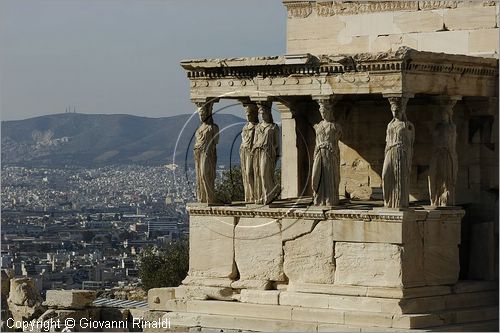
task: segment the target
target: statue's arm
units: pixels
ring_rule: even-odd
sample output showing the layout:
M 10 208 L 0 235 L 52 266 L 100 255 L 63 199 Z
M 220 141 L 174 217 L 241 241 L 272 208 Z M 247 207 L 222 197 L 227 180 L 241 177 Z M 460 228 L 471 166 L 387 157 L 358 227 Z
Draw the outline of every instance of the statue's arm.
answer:
M 385 147 L 384 154 L 387 154 L 388 148 L 389 138 L 389 134 L 390 130 L 389 125 L 386 130 L 386 140 L 385 138 L 386 143 Z

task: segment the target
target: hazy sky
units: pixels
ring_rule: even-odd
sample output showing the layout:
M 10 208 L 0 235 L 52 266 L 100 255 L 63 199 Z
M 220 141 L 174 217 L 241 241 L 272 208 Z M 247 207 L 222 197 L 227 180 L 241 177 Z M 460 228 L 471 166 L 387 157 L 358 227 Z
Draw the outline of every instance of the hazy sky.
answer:
M 280 0 L 42 0 L 0 0 L 0 103 L 2 120 L 22 119 L 40 115 L 64 112 L 68 105 L 75 106 L 78 113 L 124 113 L 154 117 L 193 112 L 194 106 L 189 100 L 189 83 L 179 63 L 183 58 L 277 55 L 285 53 L 286 11 Z

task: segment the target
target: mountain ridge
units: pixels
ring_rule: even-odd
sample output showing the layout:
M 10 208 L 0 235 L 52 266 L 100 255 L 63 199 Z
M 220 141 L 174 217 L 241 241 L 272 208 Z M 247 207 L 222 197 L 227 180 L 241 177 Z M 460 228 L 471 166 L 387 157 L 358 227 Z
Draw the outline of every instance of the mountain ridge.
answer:
M 19 120 L 1 121 L 2 163 L 6 165 L 57 167 L 66 165 L 83 166 L 100 166 L 116 164 L 139 164 L 154 165 L 172 163 L 174 159 L 176 164 L 193 164 L 192 146 L 194 133 L 199 123 L 198 115 L 184 114 L 168 117 L 154 118 L 123 114 L 102 114 L 60 113 Z M 219 126 L 221 133 L 218 148 L 218 164 L 238 163 L 239 157 L 236 152 L 241 140 L 239 136 L 245 120 L 230 114 L 214 114 L 214 120 Z M 229 155 L 233 145 L 233 156 Z M 178 138 L 177 150 L 174 149 Z

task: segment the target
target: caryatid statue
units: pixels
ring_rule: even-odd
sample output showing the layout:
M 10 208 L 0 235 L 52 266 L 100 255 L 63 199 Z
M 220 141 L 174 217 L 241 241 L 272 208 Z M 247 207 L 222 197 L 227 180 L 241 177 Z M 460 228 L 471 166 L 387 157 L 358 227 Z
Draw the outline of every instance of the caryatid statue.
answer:
M 457 101 L 456 99 L 450 99 L 446 99 L 441 102 L 441 120 L 436 126 L 433 133 L 433 148 L 428 178 L 429 184 L 430 201 L 432 206 L 451 206 L 455 204 L 455 187 L 458 171 L 458 159 L 456 151 L 456 127 L 452 120 L 453 108 Z
M 258 102 L 258 111 L 263 120 L 255 127 L 255 131 L 253 145 L 254 186 L 254 195 L 255 203 L 260 204 L 269 204 L 275 197 L 277 191 L 275 181 L 275 168 L 279 152 L 279 127 L 273 121 L 271 110 L 272 102 Z
M 319 111 L 323 120 L 313 126 L 316 134 L 316 138 L 312 171 L 312 185 L 314 205 L 329 206 L 338 205 L 339 201 L 340 165 L 340 151 L 338 143 L 342 135 L 341 126 L 335 120 L 333 110 L 333 102 L 327 99 L 318 100 L 319 107 Z
M 409 98 L 401 97 L 389 97 L 393 118 L 387 126 L 386 137 L 385 157 L 383 165 L 382 176 L 382 184 L 384 200 L 384 206 L 390 208 L 405 208 L 409 206 L 410 178 L 415 132 L 413 124 L 407 120 L 406 113 L 406 105 Z
M 255 129 L 258 124 L 258 109 L 256 104 L 252 103 L 245 104 L 247 122 L 243 128 L 241 136 L 242 140 L 240 147 L 240 157 L 241 169 L 245 198 L 245 202 L 252 202 L 255 200 L 254 195 L 254 177 L 253 154 L 253 144 Z
M 214 189 L 215 185 L 216 167 L 217 159 L 216 146 L 219 140 L 219 127 L 213 122 L 212 113 L 212 109 L 213 103 L 208 102 L 206 103 L 197 103 L 199 116 L 201 121 L 201 124 L 196 131 L 195 135 L 194 154 L 196 175 L 197 187 L 197 201 L 203 203 L 215 203 L 216 201 Z

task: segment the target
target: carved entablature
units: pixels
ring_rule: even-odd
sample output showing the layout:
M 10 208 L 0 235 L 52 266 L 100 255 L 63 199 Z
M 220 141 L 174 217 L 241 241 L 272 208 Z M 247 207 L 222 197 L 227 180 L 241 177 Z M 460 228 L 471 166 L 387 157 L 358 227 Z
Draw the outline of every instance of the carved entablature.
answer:
M 433 220 L 460 221 L 463 217 L 465 213 L 463 209 L 456 207 L 440 210 L 429 210 L 421 208 L 397 211 L 381 210 L 351 209 L 319 210 L 304 208 L 253 208 L 229 206 L 202 206 L 194 205 L 187 208 L 191 216 L 251 217 L 249 218 L 257 217 L 274 219 L 278 220 L 283 219 L 331 220 L 352 220 L 368 222 L 390 222 L 395 223 L 412 220 L 416 221 Z
M 326 212 L 325 215 L 327 219 L 336 220 L 356 220 L 368 222 L 401 222 L 408 219 L 410 215 L 414 215 L 414 211 L 403 211 L 385 212 L 381 212 L 366 210 L 332 210 Z
M 254 208 L 250 209 L 245 207 L 229 207 L 217 206 L 210 207 L 196 206 L 192 206 L 188 207 L 189 215 L 208 216 L 222 216 L 245 217 L 257 217 L 275 219 L 298 219 L 321 220 L 331 219 L 332 220 L 350 220 L 388 222 L 398 222 L 409 219 L 416 219 L 417 214 L 413 210 L 405 211 L 383 212 L 368 210 L 354 210 L 350 209 L 340 210 L 312 210 L 305 208 Z
M 330 1 L 322 1 L 315 4 L 315 9 L 318 16 L 350 15 L 362 13 L 380 12 L 389 11 L 397 11 L 418 10 L 418 1 L 384 1 L 370 2 L 366 1 L 354 2 Z
M 495 6 L 495 1 L 487 0 L 486 1 L 481 1 L 418 1 L 419 6 L 419 10 L 424 10 L 445 9 L 449 9 L 469 7 L 478 7 Z
M 469 96 L 495 96 L 497 90 L 498 60 L 486 58 L 419 51 L 402 47 L 395 52 L 325 55 L 314 56 L 310 54 L 263 57 L 185 60 L 180 63 L 186 71 L 191 84 L 191 96 L 192 100 L 211 98 L 267 98 L 291 96 L 346 94 L 374 94 L 415 93 Z M 439 85 L 434 84 L 439 81 Z
M 312 12 L 313 10 L 313 6 L 311 2 L 304 1 L 298 2 L 292 2 L 288 4 L 287 5 L 288 17 L 291 18 L 305 18 L 309 16 Z
M 352 15 L 368 13 L 384 12 L 405 11 L 433 10 L 438 9 L 451 9 L 459 7 L 494 6 L 496 1 L 308 1 L 284 0 L 283 2 L 287 9 L 289 19 L 297 19 L 309 17 L 312 13 L 323 17 L 341 15 Z
M 460 1 L 418 1 L 419 5 L 419 9 L 423 10 L 442 9 L 451 8 L 449 9 L 457 8 L 457 6 Z
M 463 74 L 484 76 L 491 77 L 498 77 L 498 68 L 494 67 L 484 66 L 477 66 L 477 64 L 463 64 L 443 63 L 419 61 L 416 61 L 407 63 L 406 70 L 413 72 L 445 73 L 463 75 Z

